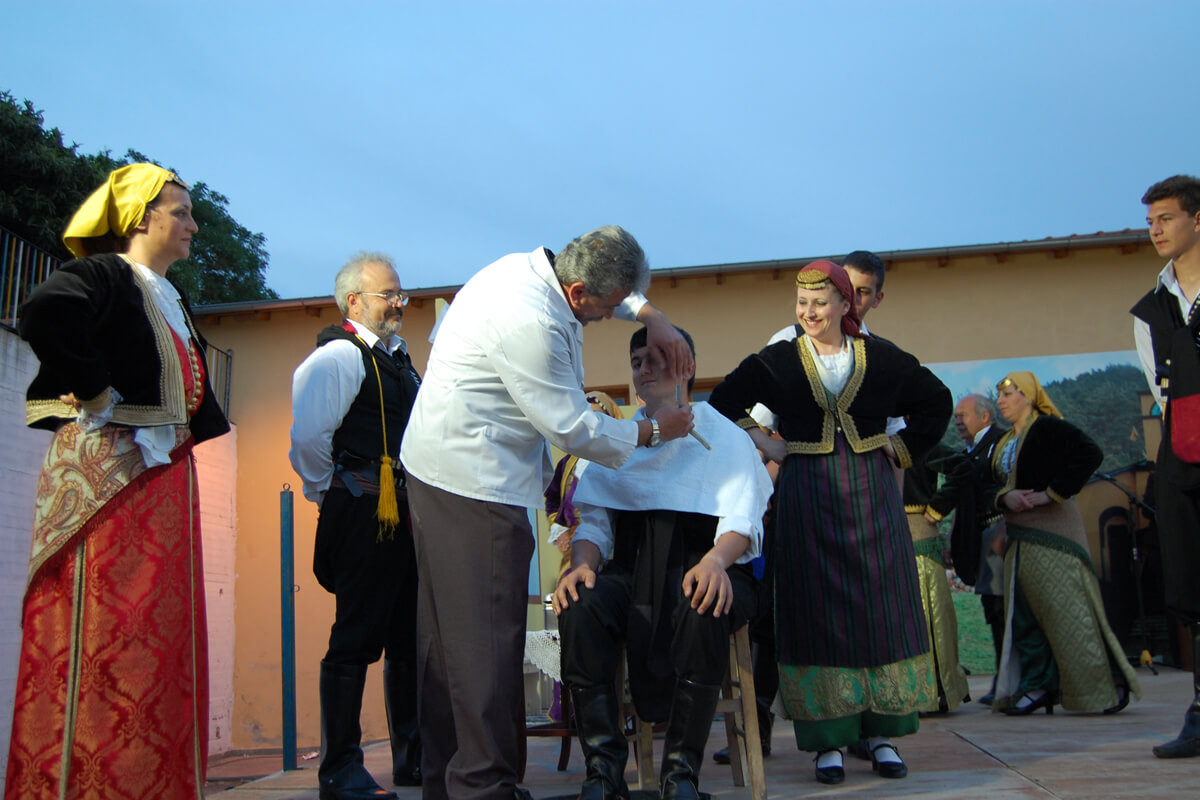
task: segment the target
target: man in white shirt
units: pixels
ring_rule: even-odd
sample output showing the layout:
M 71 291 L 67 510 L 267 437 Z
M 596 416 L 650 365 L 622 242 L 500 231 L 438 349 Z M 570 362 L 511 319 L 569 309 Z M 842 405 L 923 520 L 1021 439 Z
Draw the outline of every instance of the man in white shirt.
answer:
M 552 470 L 547 443 L 606 467 L 620 467 L 635 448 L 685 436 L 693 423 L 688 405 L 665 405 L 651 420 L 616 420 L 591 411 L 583 391 L 582 336 L 585 323 L 613 317 L 641 320 L 649 329 L 652 348 L 666 350 L 675 374 L 692 370 L 691 353 L 672 325 L 639 294 L 649 282 L 649 267 L 637 241 L 619 226 L 606 226 L 573 240 L 556 256 L 545 248 L 503 257 L 469 279 L 442 319 L 402 446 L 401 458 L 409 477 L 409 496 L 420 575 L 418 661 L 425 798 L 504 800 L 529 796 L 516 785 L 520 767 L 516 733 L 522 713 L 521 690 L 528 568 L 534 545 L 527 509 L 539 507 Z
M 1200 570 L 1200 453 L 1187 453 L 1187 439 L 1195 445 L 1200 436 L 1200 420 L 1189 412 L 1200 399 L 1200 309 L 1200 179 L 1180 174 L 1151 186 L 1143 196 L 1150 236 L 1159 255 L 1170 259 L 1159 275 L 1154 288 L 1132 308 L 1137 352 L 1152 393 L 1162 409 L 1165 427 L 1156 462 L 1156 517 L 1162 555 L 1165 596 L 1167 608 L 1191 626 L 1195 696 L 1186 713 L 1183 728 L 1176 738 L 1152 749 L 1160 759 L 1200 756 L 1200 583 L 1195 579 Z
M 642 721 L 667 723 L 660 780 L 663 798 L 697 798 L 700 769 L 720 687 L 728 666 L 728 639 L 753 613 L 756 595 L 750 562 L 761 550 L 762 518 L 773 487 L 756 449 L 741 429 L 704 402 L 694 405 L 696 429 L 714 449 L 707 451 L 695 439 L 685 438 L 635 452 L 620 470 L 592 466 L 581 476 L 573 498 L 580 521 L 571 545 L 572 565 L 553 592 L 562 641 L 562 680 L 570 690 L 587 769 L 580 800 L 612 800 L 629 795 L 623 776 L 628 753 L 620 702 L 614 682 L 623 645 L 628 655 L 630 690 Z M 669 376 L 661 359 L 646 346 L 645 328 L 638 330 L 629 344 L 633 384 L 645 405 L 634 418 L 652 416 L 662 405 L 674 405 L 682 384 Z M 688 377 L 685 389 L 689 402 L 694 378 Z
M 421 785 L 421 751 L 417 725 L 416 662 L 416 563 L 404 494 L 404 472 L 392 469 L 420 381 L 409 359 L 405 341 L 397 335 L 407 300 L 390 258 L 380 253 L 362 253 L 343 266 L 335 280 L 335 299 L 346 321 L 321 331 L 316 349 L 297 369 L 294 376 L 290 461 L 302 479 L 304 496 L 320 506 L 313 564 L 318 582 L 336 597 L 336 612 L 320 674 L 323 755 L 318 772 L 321 800 L 374 800 L 397 796 L 380 788 L 363 766 L 359 718 L 367 665 L 386 653 L 384 668 L 385 702 L 393 755 L 393 783 L 406 786 Z

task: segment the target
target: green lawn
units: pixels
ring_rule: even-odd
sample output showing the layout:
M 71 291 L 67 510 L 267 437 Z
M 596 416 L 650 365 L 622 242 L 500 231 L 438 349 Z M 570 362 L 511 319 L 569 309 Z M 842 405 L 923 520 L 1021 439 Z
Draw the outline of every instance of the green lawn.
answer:
M 972 675 L 995 674 L 995 658 L 990 630 L 985 621 L 979 597 L 973 593 L 961 592 L 952 593 L 957 615 L 960 663 Z

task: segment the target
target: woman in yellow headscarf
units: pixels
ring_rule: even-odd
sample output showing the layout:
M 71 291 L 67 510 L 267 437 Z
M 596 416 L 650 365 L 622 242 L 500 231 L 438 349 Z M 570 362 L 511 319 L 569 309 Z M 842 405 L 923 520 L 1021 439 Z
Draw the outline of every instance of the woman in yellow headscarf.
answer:
M 995 445 L 992 466 L 997 485 L 994 507 L 1004 514 L 1007 533 L 1005 560 L 1005 604 L 1007 623 L 993 710 L 1012 715 L 1027 715 L 1043 707 L 1051 714 L 1055 702 L 1072 711 L 1116 713 L 1125 707 L 1132 694 L 1141 696 L 1136 677 L 1106 619 L 1081 514 L 1071 498 L 1080 491 L 1104 458 L 1098 446 L 1082 431 L 1065 421 L 1032 372 L 1012 372 L 997 384 L 999 411 L 1013 426 Z
M 201 798 L 207 757 L 207 647 L 199 514 L 192 445 L 230 430 L 208 382 L 204 341 L 195 330 L 189 309 L 164 275 L 173 263 L 188 256 L 195 225 L 187 186 L 172 173 L 152 164 L 135 164 L 115 170 L 73 216 L 63 239 L 75 256 L 36 288 L 21 310 L 20 329 L 41 363 L 27 394 L 27 425 L 55 431 L 39 480 L 30 570 L 23 610 L 23 639 L 4 796 L 15 798 L 112 797 Z

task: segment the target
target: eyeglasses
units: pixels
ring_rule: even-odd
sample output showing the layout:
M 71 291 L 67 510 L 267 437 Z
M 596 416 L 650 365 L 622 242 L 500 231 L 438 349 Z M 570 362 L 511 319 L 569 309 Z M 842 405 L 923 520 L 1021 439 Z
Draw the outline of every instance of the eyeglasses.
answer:
M 385 300 L 388 304 L 406 306 L 409 301 L 409 295 L 402 292 L 393 291 L 381 292 L 356 291 L 357 294 L 379 297 Z

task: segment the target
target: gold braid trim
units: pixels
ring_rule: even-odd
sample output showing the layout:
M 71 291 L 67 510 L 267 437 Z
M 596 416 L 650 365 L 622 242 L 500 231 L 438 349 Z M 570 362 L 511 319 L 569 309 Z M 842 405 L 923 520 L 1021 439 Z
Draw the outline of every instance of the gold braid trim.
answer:
M 810 290 L 819 290 L 824 288 L 831 283 L 830 277 L 824 273 L 814 269 L 804 269 L 797 274 L 796 281 L 797 286 L 803 289 Z
M 376 517 L 379 522 L 377 542 L 382 542 L 385 526 L 388 530 L 388 539 L 394 539 L 394 530 L 400 520 L 396 495 L 393 462 L 388 449 L 388 442 L 386 434 L 386 415 L 380 371 L 372 348 L 368 346 L 359 334 L 355 332 L 355 337 L 366 349 L 372 360 L 377 380 L 383 440 L 383 452 L 381 458 L 379 481 L 379 497 L 377 505 Z

